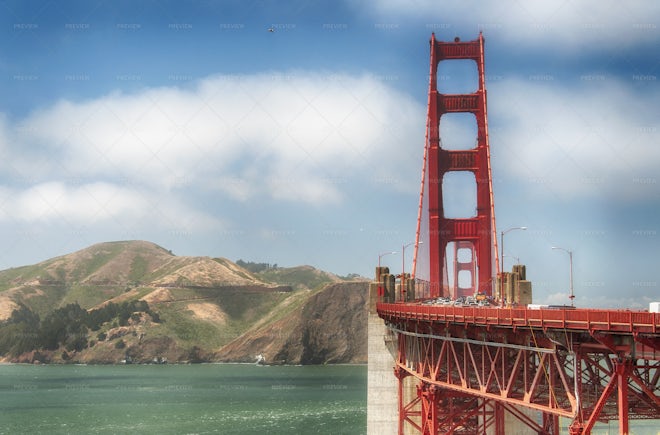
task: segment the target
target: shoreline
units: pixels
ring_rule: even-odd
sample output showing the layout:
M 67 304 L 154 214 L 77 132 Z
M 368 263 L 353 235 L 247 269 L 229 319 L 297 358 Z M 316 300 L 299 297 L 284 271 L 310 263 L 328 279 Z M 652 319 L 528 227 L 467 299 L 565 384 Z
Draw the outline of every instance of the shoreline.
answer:
M 308 367 L 339 366 L 367 366 L 369 363 L 339 363 L 317 364 L 260 364 L 244 362 L 199 362 L 189 363 L 181 362 L 157 364 L 155 363 L 133 363 L 129 364 L 119 363 L 30 363 L 12 362 L 0 361 L 0 366 L 181 366 L 204 365 L 244 365 L 251 366 L 274 367 Z

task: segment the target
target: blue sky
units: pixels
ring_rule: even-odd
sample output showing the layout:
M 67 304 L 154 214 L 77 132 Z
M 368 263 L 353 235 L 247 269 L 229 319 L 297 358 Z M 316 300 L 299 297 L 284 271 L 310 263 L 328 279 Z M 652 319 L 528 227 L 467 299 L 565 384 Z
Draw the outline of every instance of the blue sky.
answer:
M 0 238 L 0 269 L 31 264 L 103 241 L 134 239 L 150 240 L 180 255 L 206 255 L 290 265 L 309 264 L 341 275 L 356 273 L 371 277 L 379 253 L 394 250 L 400 253 L 382 258 L 397 273 L 401 267 L 401 246 L 413 241 L 424 138 L 429 64 L 428 41 L 433 31 L 440 40 L 477 38 L 480 29 L 485 35 L 490 138 L 498 231 L 524 225 L 529 230 L 506 233 L 505 265 L 508 270 L 516 257 L 527 266 L 537 303 L 568 303 L 568 255 L 550 248 L 555 245 L 574 251 L 576 305 L 600 307 L 644 307 L 660 297 L 658 263 L 660 256 L 660 131 L 660 6 L 651 1 L 509 1 L 489 2 L 460 1 L 277 2 L 247 0 L 231 2 L 0 1 Z M 441 72 L 449 92 L 472 87 L 472 68 L 461 66 Z M 456 141 L 470 140 L 470 123 L 458 118 L 441 132 Z M 472 205 L 460 184 L 451 207 L 467 209 Z

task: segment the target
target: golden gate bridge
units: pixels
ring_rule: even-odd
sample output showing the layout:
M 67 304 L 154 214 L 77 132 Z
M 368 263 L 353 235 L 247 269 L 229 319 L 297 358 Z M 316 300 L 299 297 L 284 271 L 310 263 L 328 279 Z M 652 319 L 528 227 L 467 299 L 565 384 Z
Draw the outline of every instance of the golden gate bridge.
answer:
M 488 136 L 487 105 L 484 64 L 484 37 L 480 34 L 477 40 L 443 42 L 431 37 L 427 125 L 414 256 L 411 273 L 395 276 L 379 264 L 373 289 L 377 315 L 384 320 L 395 360 L 393 376 L 397 379 L 398 433 L 447 434 L 486 434 L 529 433 L 556 435 L 560 433 L 560 417 L 568 420 L 568 430 L 571 435 L 590 434 L 597 422 L 618 421 L 619 434 L 629 434 L 629 421 L 636 419 L 660 420 L 660 313 L 645 311 L 585 309 L 571 306 L 544 306 L 532 304 L 531 283 L 526 280 L 525 265 L 516 265 L 511 272 L 500 271 L 499 263 Z M 475 174 L 477 208 L 473 217 L 445 218 L 442 178 L 455 170 Z M 446 94 L 438 91 L 438 66 L 441 61 L 470 60 L 476 62 L 479 87 L 472 94 Z M 451 113 L 471 113 L 476 118 L 477 134 L 475 147 L 467 149 L 443 149 L 441 130 L 442 116 Z

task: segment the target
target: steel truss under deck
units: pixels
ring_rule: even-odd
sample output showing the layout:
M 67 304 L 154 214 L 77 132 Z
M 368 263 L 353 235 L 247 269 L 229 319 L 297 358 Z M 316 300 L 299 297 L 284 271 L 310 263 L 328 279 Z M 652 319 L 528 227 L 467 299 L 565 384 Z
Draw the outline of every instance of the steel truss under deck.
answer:
M 398 355 L 395 365 L 395 372 L 401 391 L 405 378 L 412 376 L 417 382 L 417 396 L 407 403 L 400 402 L 400 433 L 412 428 L 424 434 L 453 433 L 469 434 L 504 433 L 503 413 L 507 411 L 538 434 L 559 435 L 559 417 L 571 419 L 570 434 L 588 434 L 597 421 L 619 420 L 620 434 L 628 433 L 628 419 L 657 419 L 660 414 L 660 339 L 655 333 L 639 334 L 581 330 L 536 326 L 483 326 L 470 321 L 431 321 L 418 318 L 428 315 L 429 307 L 417 305 L 423 315 L 391 309 L 402 304 L 379 304 L 379 313 L 385 320 L 392 334 L 397 337 Z M 651 313 L 644 313 L 657 327 L 660 317 Z M 539 411 L 541 416 L 537 420 L 522 409 Z M 455 316 L 461 308 L 444 308 Z M 480 308 L 462 308 L 471 313 Z M 546 310 L 532 310 L 536 316 Z M 408 311 L 416 305 L 406 304 Z M 463 318 L 471 318 L 465 312 Z

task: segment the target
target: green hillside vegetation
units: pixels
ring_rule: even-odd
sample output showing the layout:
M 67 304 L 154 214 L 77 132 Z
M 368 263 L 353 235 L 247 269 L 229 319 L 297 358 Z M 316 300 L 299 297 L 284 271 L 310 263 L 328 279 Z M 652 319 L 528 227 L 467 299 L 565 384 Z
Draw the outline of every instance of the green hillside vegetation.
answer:
M 288 268 L 279 267 L 275 264 L 247 262 L 239 259 L 236 264 L 248 270 L 264 281 L 289 286 L 297 290 L 289 294 L 261 317 L 260 321 L 251 325 L 248 331 L 264 328 L 290 315 L 300 309 L 310 297 L 317 293 L 327 285 L 341 280 L 333 274 L 318 270 L 310 266 L 300 266 Z
M 0 271 L 0 361 L 117 363 L 124 360 L 133 362 L 170 361 L 209 361 L 224 346 L 249 332 L 254 332 L 298 314 L 307 301 L 329 284 L 342 281 L 337 276 L 306 266 L 288 268 L 240 260 L 235 263 L 220 257 L 180 257 L 150 242 L 138 241 L 102 243 L 34 265 Z
M 320 271 L 310 266 L 302 266 L 287 268 L 280 268 L 275 265 L 275 267 L 267 268 L 255 274 L 263 280 L 289 286 L 296 288 L 309 289 L 318 289 L 330 283 L 340 281 L 340 278 L 327 272 Z
M 178 289 L 179 301 L 158 305 L 163 322 L 161 334 L 168 336 L 176 336 L 186 345 L 192 345 L 200 342 L 215 347 L 219 347 L 234 339 L 261 319 L 269 315 L 270 311 L 275 311 L 290 294 L 286 292 L 275 292 L 263 293 L 245 292 L 239 288 L 234 289 Z M 201 302 L 211 304 L 218 307 L 219 312 L 225 314 L 221 321 L 201 320 L 191 315 L 191 310 L 187 307 L 192 303 Z
M 150 315 L 153 321 L 159 322 L 159 315 L 151 310 L 145 301 L 132 301 L 119 304 L 110 303 L 99 309 L 89 311 L 82 309 L 78 304 L 69 304 L 52 311 L 43 319 L 24 305 L 13 311 L 11 317 L 0 326 L 0 353 L 15 356 L 34 350 L 56 350 L 62 346 L 68 352 L 84 350 L 90 346 L 89 337 L 89 331 L 98 331 L 103 324 L 112 323 L 118 326 L 126 326 L 131 318 L 135 319 L 139 312 Z

